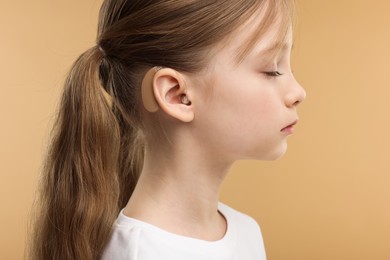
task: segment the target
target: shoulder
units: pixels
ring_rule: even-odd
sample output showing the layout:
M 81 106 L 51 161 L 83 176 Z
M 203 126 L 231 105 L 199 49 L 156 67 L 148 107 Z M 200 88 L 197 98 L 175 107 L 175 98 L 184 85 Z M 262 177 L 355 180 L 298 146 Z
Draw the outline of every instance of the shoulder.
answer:
M 141 233 L 140 227 L 128 220 L 123 217 L 121 212 L 118 217 L 113 227 L 110 240 L 106 246 L 105 250 L 101 259 L 103 260 L 114 259 L 125 259 L 134 260 L 138 259 L 137 254 L 138 254 L 137 249 L 138 249 L 137 245 L 139 241 Z
M 238 211 L 220 202 L 219 206 L 219 210 L 225 217 L 227 221 L 228 225 L 228 229 L 230 233 L 234 233 L 237 238 L 237 249 L 240 253 L 243 258 L 241 259 L 266 259 L 266 255 L 265 251 L 263 238 L 261 230 L 259 225 L 256 220 L 248 215 Z
M 163 247 L 162 245 L 167 242 L 165 234 L 162 230 L 145 222 L 125 216 L 122 210 L 113 226 L 111 236 L 102 256 L 102 260 L 122 259 L 131 260 L 136 260 L 143 259 L 141 260 L 157 259 L 161 250 Z
M 154 259 L 209 259 L 211 254 L 215 260 L 226 259 L 265 259 L 265 251 L 259 226 L 254 219 L 220 202 L 218 208 L 221 213 L 226 219 L 228 224 L 228 228 L 225 236 L 221 240 L 212 242 L 200 240 L 173 234 L 147 223 L 127 217 L 121 211 L 113 227 L 111 238 L 105 249 L 102 260 L 113 259 L 141 260 Z
M 258 229 L 260 229 L 259 225 L 255 219 L 248 215 L 244 213 L 238 211 L 225 204 L 220 202 L 218 208 L 220 212 L 224 215 L 228 222 L 232 222 L 240 224 L 241 226 L 253 228 Z

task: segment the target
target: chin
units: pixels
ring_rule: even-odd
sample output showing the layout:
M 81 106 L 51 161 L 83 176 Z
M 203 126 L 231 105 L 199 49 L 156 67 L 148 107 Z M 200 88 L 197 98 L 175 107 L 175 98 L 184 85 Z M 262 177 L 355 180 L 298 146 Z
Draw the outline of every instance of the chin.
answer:
M 255 159 L 261 160 L 268 161 L 274 161 L 280 159 L 287 151 L 287 143 L 284 143 L 279 146 L 269 150 L 265 153 Z

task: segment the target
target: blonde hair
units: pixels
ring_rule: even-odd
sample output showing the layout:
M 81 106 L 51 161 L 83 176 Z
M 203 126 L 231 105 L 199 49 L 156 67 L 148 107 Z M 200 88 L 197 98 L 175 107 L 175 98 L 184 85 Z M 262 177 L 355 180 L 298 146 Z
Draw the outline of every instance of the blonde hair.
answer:
M 112 226 L 121 208 L 125 206 L 133 191 L 142 168 L 144 151 L 144 140 L 142 140 L 142 121 L 140 99 L 140 82 L 146 70 L 156 65 L 172 68 L 179 71 L 195 73 L 201 70 L 208 62 L 207 51 L 222 41 L 260 10 L 264 10 L 264 17 L 256 32 L 239 55 L 241 60 L 254 44 L 274 23 L 282 18 L 279 28 L 279 36 L 284 37 L 290 22 L 291 4 L 288 0 L 106 0 L 101 7 L 98 30 L 97 45 L 88 50 L 77 59 L 67 77 L 56 121 L 53 129 L 51 142 L 42 175 L 39 197 L 36 206 L 36 213 L 27 253 L 28 259 L 99 259 L 110 236 Z M 111 101 L 107 102 L 106 92 L 110 94 Z

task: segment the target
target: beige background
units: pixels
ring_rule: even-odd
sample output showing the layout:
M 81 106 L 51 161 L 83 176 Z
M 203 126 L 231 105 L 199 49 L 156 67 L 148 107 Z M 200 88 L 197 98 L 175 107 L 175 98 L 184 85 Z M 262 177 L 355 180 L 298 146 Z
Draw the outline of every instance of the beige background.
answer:
M 390 136 L 390 26 L 390 1 L 336 0 L 297 0 L 299 21 L 295 37 L 295 47 L 293 55 L 293 66 L 296 76 L 306 88 L 309 97 L 300 109 L 301 121 L 296 133 L 290 140 L 288 153 L 282 160 L 269 163 L 250 161 L 236 163 L 225 183 L 222 196 L 223 201 L 253 216 L 261 223 L 269 260 L 390 260 Z M 26 224 L 52 119 L 63 79 L 72 61 L 94 42 L 97 13 L 101 0 L 33 1 L 0 1 L 0 123 L 0 259 L 22 259 L 25 242 Z

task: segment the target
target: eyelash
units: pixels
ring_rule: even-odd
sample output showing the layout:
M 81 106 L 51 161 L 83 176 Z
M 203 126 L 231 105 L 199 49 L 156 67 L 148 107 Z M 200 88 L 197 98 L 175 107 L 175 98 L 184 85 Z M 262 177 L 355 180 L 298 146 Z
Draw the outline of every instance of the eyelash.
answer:
M 278 77 L 284 75 L 278 71 L 270 71 L 268 72 L 264 72 L 266 76 L 271 77 Z

